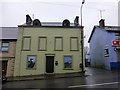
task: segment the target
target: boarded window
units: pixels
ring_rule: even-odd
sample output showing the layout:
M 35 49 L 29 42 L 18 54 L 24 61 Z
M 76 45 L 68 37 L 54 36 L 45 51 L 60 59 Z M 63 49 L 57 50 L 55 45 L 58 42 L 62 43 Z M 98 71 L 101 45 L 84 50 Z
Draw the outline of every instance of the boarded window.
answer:
M 76 37 L 71 37 L 70 40 L 70 50 L 77 51 L 75 50 L 79 50 L 78 43 L 78 38 Z
M 22 43 L 23 47 L 22 45 L 22 50 L 30 50 L 31 48 L 31 37 L 23 37 L 23 45 Z
M 38 50 L 44 51 L 47 50 L 47 38 L 45 37 L 39 37 L 39 38 Z
M 63 50 L 63 38 L 61 37 L 55 37 L 55 50 L 59 50 L 57 51 L 62 50 Z

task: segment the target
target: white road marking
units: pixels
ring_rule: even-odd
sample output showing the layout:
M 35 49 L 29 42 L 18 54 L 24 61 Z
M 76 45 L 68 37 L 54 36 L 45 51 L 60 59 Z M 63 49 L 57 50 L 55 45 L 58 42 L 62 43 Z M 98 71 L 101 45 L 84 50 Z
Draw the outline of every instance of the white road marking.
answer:
M 116 84 L 120 83 L 120 82 L 110 82 L 108 83 L 103 83 L 97 84 L 85 85 L 80 85 L 72 86 L 68 86 L 68 88 L 72 88 L 83 87 L 88 87 L 92 86 L 90 87 L 95 86 L 100 86 L 105 85 Z

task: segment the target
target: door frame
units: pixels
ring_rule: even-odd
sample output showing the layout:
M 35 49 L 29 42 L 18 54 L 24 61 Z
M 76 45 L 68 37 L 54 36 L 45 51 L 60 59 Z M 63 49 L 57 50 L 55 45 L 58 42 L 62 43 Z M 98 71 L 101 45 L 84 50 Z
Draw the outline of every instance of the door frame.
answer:
M 8 60 L 1 60 L 2 64 L 1 62 L 2 66 L 2 74 L 4 75 L 5 74 L 5 76 L 7 76 L 8 64 Z M 3 67 L 3 63 L 4 61 L 6 65 Z M 5 69 L 5 72 L 3 70 Z M 5 67 L 6 68 L 4 68 L 4 67 Z M 3 73 L 3 72 L 4 72 L 4 73 Z
M 54 57 L 54 61 L 53 63 L 54 67 L 56 66 L 54 64 L 55 62 L 55 54 L 45 54 L 45 74 L 54 74 L 55 70 L 55 68 L 54 69 L 53 67 L 53 73 L 47 73 L 46 70 L 46 60 L 47 62 L 46 57 L 49 56 L 53 56 Z

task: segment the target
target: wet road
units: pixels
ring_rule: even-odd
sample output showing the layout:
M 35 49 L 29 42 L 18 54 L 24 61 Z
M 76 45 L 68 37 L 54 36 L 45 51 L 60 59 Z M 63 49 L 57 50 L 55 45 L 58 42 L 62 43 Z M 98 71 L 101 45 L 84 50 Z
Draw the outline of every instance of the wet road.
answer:
M 4 84 L 3 83 L 3 88 L 24 88 L 35 89 L 39 88 L 37 89 L 44 88 L 74 88 L 72 89 L 81 88 L 119 88 L 120 90 L 120 72 L 116 71 L 114 71 L 114 72 L 101 69 L 89 68 L 86 69 L 86 74 L 87 76 L 80 77 L 66 78 L 51 79 L 41 80 L 36 80 L 22 81 L 8 82 Z

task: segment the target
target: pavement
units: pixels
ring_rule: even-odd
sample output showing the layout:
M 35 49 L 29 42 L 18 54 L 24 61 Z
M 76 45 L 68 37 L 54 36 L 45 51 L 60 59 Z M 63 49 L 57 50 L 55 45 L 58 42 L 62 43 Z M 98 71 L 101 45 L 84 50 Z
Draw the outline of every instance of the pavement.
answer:
M 102 69 L 97 68 L 87 67 L 86 69 L 85 67 L 85 72 L 71 73 L 67 74 L 69 73 L 65 74 L 50 74 L 42 75 L 28 76 L 15 77 L 7 78 L 7 81 L 18 81 L 33 80 L 39 80 L 50 79 L 65 78 L 80 77 L 85 77 L 93 75 L 99 75 L 100 73 L 104 74 L 102 73 L 109 73 L 107 74 L 113 73 L 117 73 L 118 75 L 118 72 L 114 71 L 113 71 Z M 120 72 L 119 70 L 119 74 L 120 76 Z
M 6 78 L 8 79 L 7 80 L 8 82 L 13 81 L 19 81 L 32 80 L 37 80 L 50 79 L 64 78 L 80 77 L 88 76 L 84 74 L 86 73 L 82 72 L 76 72 L 78 73 L 74 73 L 60 74 L 51 74 L 41 75 L 27 76 L 13 77 Z

